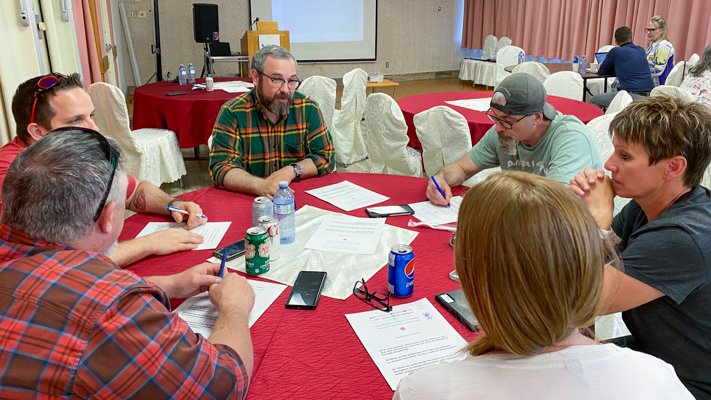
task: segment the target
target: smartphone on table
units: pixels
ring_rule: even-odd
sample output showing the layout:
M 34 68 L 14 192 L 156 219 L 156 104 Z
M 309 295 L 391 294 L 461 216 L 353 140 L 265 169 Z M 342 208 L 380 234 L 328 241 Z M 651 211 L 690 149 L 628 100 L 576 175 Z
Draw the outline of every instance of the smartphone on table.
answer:
M 462 290 L 453 291 L 442 293 L 435 296 L 436 300 L 451 314 L 471 331 L 476 332 L 480 330 L 478 323 L 471 310 L 467 302 L 464 294 Z
M 213 256 L 217 258 L 222 259 L 223 251 L 227 247 L 226 261 L 229 261 L 245 253 L 245 249 L 244 240 L 240 240 L 227 246 L 217 249 L 213 252 Z
M 365 210 L 369 217 L 374 218 L 379 218 L 392 216 L 413 215 L 414 211 L 409 205 L 405 204 L 403 205 L 395 205 L 385 206 L 369 207 L 365 209 Z
M 293 286 L 286 303 L 286 308 L 295 309 L 315 309 L 319 301 L 322 289 L 324 285 L 327 273 L 319 271 L 300 271 Z
M 178 92 L 170 92 L 166 93 L 166 96 L 173 96 L 184 95 L 187 93 L 185 92 L 182 91 Z

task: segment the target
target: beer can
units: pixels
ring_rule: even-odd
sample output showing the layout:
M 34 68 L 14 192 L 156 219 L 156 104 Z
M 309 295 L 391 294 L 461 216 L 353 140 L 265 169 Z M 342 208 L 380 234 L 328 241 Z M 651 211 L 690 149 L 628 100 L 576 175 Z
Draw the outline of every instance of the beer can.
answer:
M 258 221 L 260 217 L 265 216 L 273 216 L 273 204 L 271 200 L 267 197 L 256 197 L 252 205 L 252 226 L 259 226 Z
M 258 224 L 257 226 L 265 228 L 271 240 L 270 255 L 270 260 L 277 260 L 280 256 L 280 240 L 279 225 L 278 221 L 275 217 L 271 216 L 262 216 L 258 218 Z
M 414 281 L 415 257 L 411 247 L 403 244 L 399 244 L 392 247 L 389 254 L 388 273 L 388 290 L 393 296 L 400 297 L 406 297 L 412 295 L 414 288 Z
M 214 78 L 207 76 L 209 77 L 206 77 L 205 85 L 206 87 L 206 91 L 208 91 L 209 92 L 214 90 L 213 79 Z
M 270 248 L 271 240 L 265 228 L 261 227 L 253 227 L 246 230 L 245 241 L 245 268 L 247 273 L 251 275 L 259 275 L 268 272 L 270 268 Z

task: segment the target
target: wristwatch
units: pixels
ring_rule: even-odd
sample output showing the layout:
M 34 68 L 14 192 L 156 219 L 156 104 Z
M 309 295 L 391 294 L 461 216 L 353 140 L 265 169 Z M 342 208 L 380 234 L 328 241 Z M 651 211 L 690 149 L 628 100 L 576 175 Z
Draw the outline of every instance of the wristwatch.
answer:
M 298 180 L 301 178 L 303 171 L 302 167 L 299 165 L 295 163 L 289 164 L 294 168 L 296 175 L 296 176 L 294 180 Z

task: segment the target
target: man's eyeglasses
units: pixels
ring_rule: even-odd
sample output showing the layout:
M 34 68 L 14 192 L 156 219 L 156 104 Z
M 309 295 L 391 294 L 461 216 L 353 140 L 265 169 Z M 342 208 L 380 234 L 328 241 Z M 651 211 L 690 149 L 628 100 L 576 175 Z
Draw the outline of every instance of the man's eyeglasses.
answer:
M 387 295 L 379 291 L 369 293 L 364 279 L 361 280 L 356 282 L 353 289 L 353 292 L 356 297 L 371 304 L 375 308 L 382 311 L 386 312 L 390 312 L 392 308 L 389 303 L 389 298 L 390 294 L 388 291 Z
M 34 123 L 35 111 L 36 106 L 39 96 L 44 92 L 49 90 L 59 83 L 59 78 L 68 78 L 67 76 L 60 73 L 51 73 L 53 74 L 46 75 L 40 78 L 37 84 L 34 94 L 34 99 L 32 108 L 31 113 L 30 123 Z
M 497 122 L 502 126 L 507 129 L 512 129 L 513 125 L 520 121 L 529 116 L 530 115 L 525 115 L 518 119 L 518 120 L 511 122 L 505 121 L 500 119 L 495 116 L 490 108 L 486 113 L 487 116 L 492 122 L 497 123 Z
M 658 28 L 645 28 L 645 32 L 648 33 L 652 34 L 653 33 L 658 29 L 661 29 L 661 27 L 656 27 Z
M 120 154 L 113 148 L 105 137 L 96 131 L 90 129 L 78 127 L 64 127 L 52 131 L 49 133 L 59 133 L 67 131 L 81 131 L 85 133 L 93 135 L 98 141 L 101 148 L 105 153 L 108 160 L 111 166 L 111 172 L 105 192 L 94 216 L 93 221 L 97 221 L 105 205 L 112 186 L 116 170 L 118 158 Z
M 273 77 L 272 77 L 261 72 L 260 73 L 260 74 L 270 79 L 272 83 L 272 85 L 276 88 L 280 88 L 286 83 L 288 88 L 293 90 L 297 88 L 301 82 L 298 78 L 292 79 L 287 81 L 281 78 Z

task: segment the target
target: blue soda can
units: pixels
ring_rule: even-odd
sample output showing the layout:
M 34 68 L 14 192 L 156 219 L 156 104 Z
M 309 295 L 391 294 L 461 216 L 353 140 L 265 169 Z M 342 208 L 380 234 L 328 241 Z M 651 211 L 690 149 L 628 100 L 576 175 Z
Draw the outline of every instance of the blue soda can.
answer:
M 406 297 L 412 295 L 414 288 L 414 281 L 415 257 L 411 247 L 403 244 L 399 244 L 392 247 L 389 254 L 388 273 L 388 290 L 393 296 L 400 297 Z

